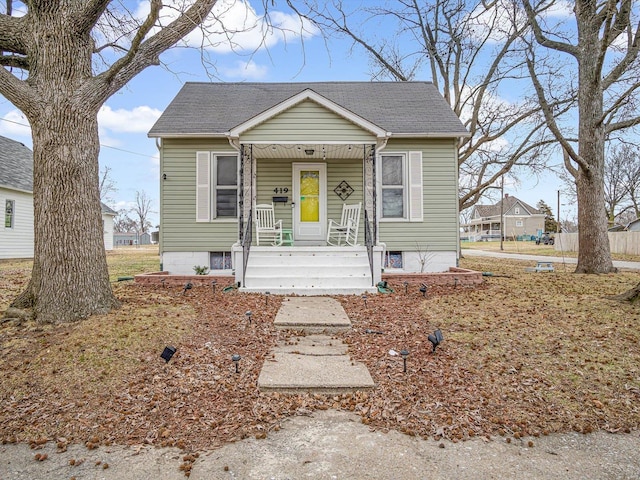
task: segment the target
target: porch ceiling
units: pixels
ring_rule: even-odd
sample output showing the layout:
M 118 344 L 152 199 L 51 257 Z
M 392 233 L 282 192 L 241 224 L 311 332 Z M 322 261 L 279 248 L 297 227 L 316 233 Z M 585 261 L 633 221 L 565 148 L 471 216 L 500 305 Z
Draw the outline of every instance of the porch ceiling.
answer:
M 368 152 L 370 145 L 356 144 L 253 144 L 253 156 L 257 159 L 279 159 L 320 160 L 336 158 L 345 159 L 354 159 L 363 160 L 366 151 Z M 252 144 L 245 144 L 246 147 Z

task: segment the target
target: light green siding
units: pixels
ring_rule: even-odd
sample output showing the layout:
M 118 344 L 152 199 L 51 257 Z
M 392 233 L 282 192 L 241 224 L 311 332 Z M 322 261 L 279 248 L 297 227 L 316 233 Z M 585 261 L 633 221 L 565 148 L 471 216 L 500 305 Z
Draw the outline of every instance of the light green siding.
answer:
M 358 160 L 331 159 L 327 157 L 327 211 L 328 219 L 340 220 L 343 203 L 351 204 L 363 201 L 363 173 L 362 161 Z M 275 217 L 283 221 L 283 228 L 292 228 L 292 213 L 291 202 L 293 201 L 292 168 L 293 163 L 304 163 L 301 161 L 265 159 L 257 162 L 257 203 L 272 203 L 272 196 L 288 196 L 288 204 L 275 203 Z M 333 190 L 344 180 L 355 190 L 344 203 Z M 364 245 L 364 230 L 361 216 L 361 227 L 358 242 Z M 288 189 L 288 193 L 273 193 L 276 188 Z
M 375 143 L 375 136 L 351 122 L 311 100 L 306 100 L 271 118 L 267 121 L 243 133 L 241 139 L 243 143 L 256 142 L 323 142 L 321 141 L 364 143 Z
M 449 251 L 457 249 L 458 225 L 457 167 L 454 140 L 423 140 L 416 142 L 391 139 L 383 152 L 395 152 L 422 151 L 423 171 L 423 222 L 411 222 L 405 221 L 391 222 L 386 220 L 379 223 L 379 239 L 386 244 L 388 251 L 420 250 L 425 251 Z
M 225 220 L 206 222 L 196 222 L 196 151 L 236 153 L 227 140 L 191 139 L 164 139 L 160 165 L 160 223 L 160 252 L 178 252 L 191 251 L 195 252 L 222 251 L 229 251 L 238 238 L 238 223 L 233 220 Z M 162 174 L 166 174 L 166 180 L 162 180 Z

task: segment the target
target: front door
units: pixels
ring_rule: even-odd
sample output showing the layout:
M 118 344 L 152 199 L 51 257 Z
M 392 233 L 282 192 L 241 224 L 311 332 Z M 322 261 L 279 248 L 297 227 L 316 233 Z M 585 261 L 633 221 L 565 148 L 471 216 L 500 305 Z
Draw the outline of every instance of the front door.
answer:
M 293 163 L 293 233 L 295 242 L 318 244 L 326 240 L 326 163 Z

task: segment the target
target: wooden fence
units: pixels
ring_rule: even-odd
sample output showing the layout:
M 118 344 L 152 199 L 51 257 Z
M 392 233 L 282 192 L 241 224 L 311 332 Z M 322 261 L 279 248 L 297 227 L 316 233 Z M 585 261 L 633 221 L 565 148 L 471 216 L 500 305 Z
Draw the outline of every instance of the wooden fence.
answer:
M 608 232 L 611 252 L 616 253 L 632 255 L 640 255 L 640 232 L 631 231 L 625 232 Z M 555 235 L 555 251 L 578 251 L 578 233 L 560 233 Z

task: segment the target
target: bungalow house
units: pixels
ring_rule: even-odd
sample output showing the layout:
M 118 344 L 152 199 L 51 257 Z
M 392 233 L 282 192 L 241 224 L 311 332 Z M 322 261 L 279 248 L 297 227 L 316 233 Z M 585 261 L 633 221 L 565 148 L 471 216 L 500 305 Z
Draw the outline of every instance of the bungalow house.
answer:
M 530 240 L 538 236 L 545 230 L 545 214 L 539 210 L 513 196 L 506 193 L 504 199 L 493 205 L 478 205 L 474 206 L 469 224 L 464 227 L 466 235 L 470 241 L 500 241 L 502 224 L 504 221 L 504 234 L 505 238 Z
M 232 273 L 241 290 L 309 294 L 373 292 L 384 268 L 408 272 L 440 272 L 457 265 L 459 241 L 457 155 L 460 138 L 469 134 L 431 82 L 320 82 L 316 83 L 186 83 L 149 132 L 160 150 L 160 252 L 163 269 L 174 274 L 192 274 L 195 266 L 208 266 L 213 274 Z M 341 227 L 354 235 L 348 242 L 328 242 L 330 219 L 340 224 L 345 204 L 355 216 Z M 259 232 L 272 216 L 279 233 L 266 242 Z M 256 215 L 257 206 L 269 216 Z
M 33 155 L 31 150 L 19 142 L 0 136 L 0 204 L 4 209 L 4 223 L 0 230 L 0 259 L 17 258 L 33 258 L 34 246 L 33 182 Z M 110 251 L 113 247 L 113 222 L 116 212 L 101 203 L 104 232 L 105 248 Z

